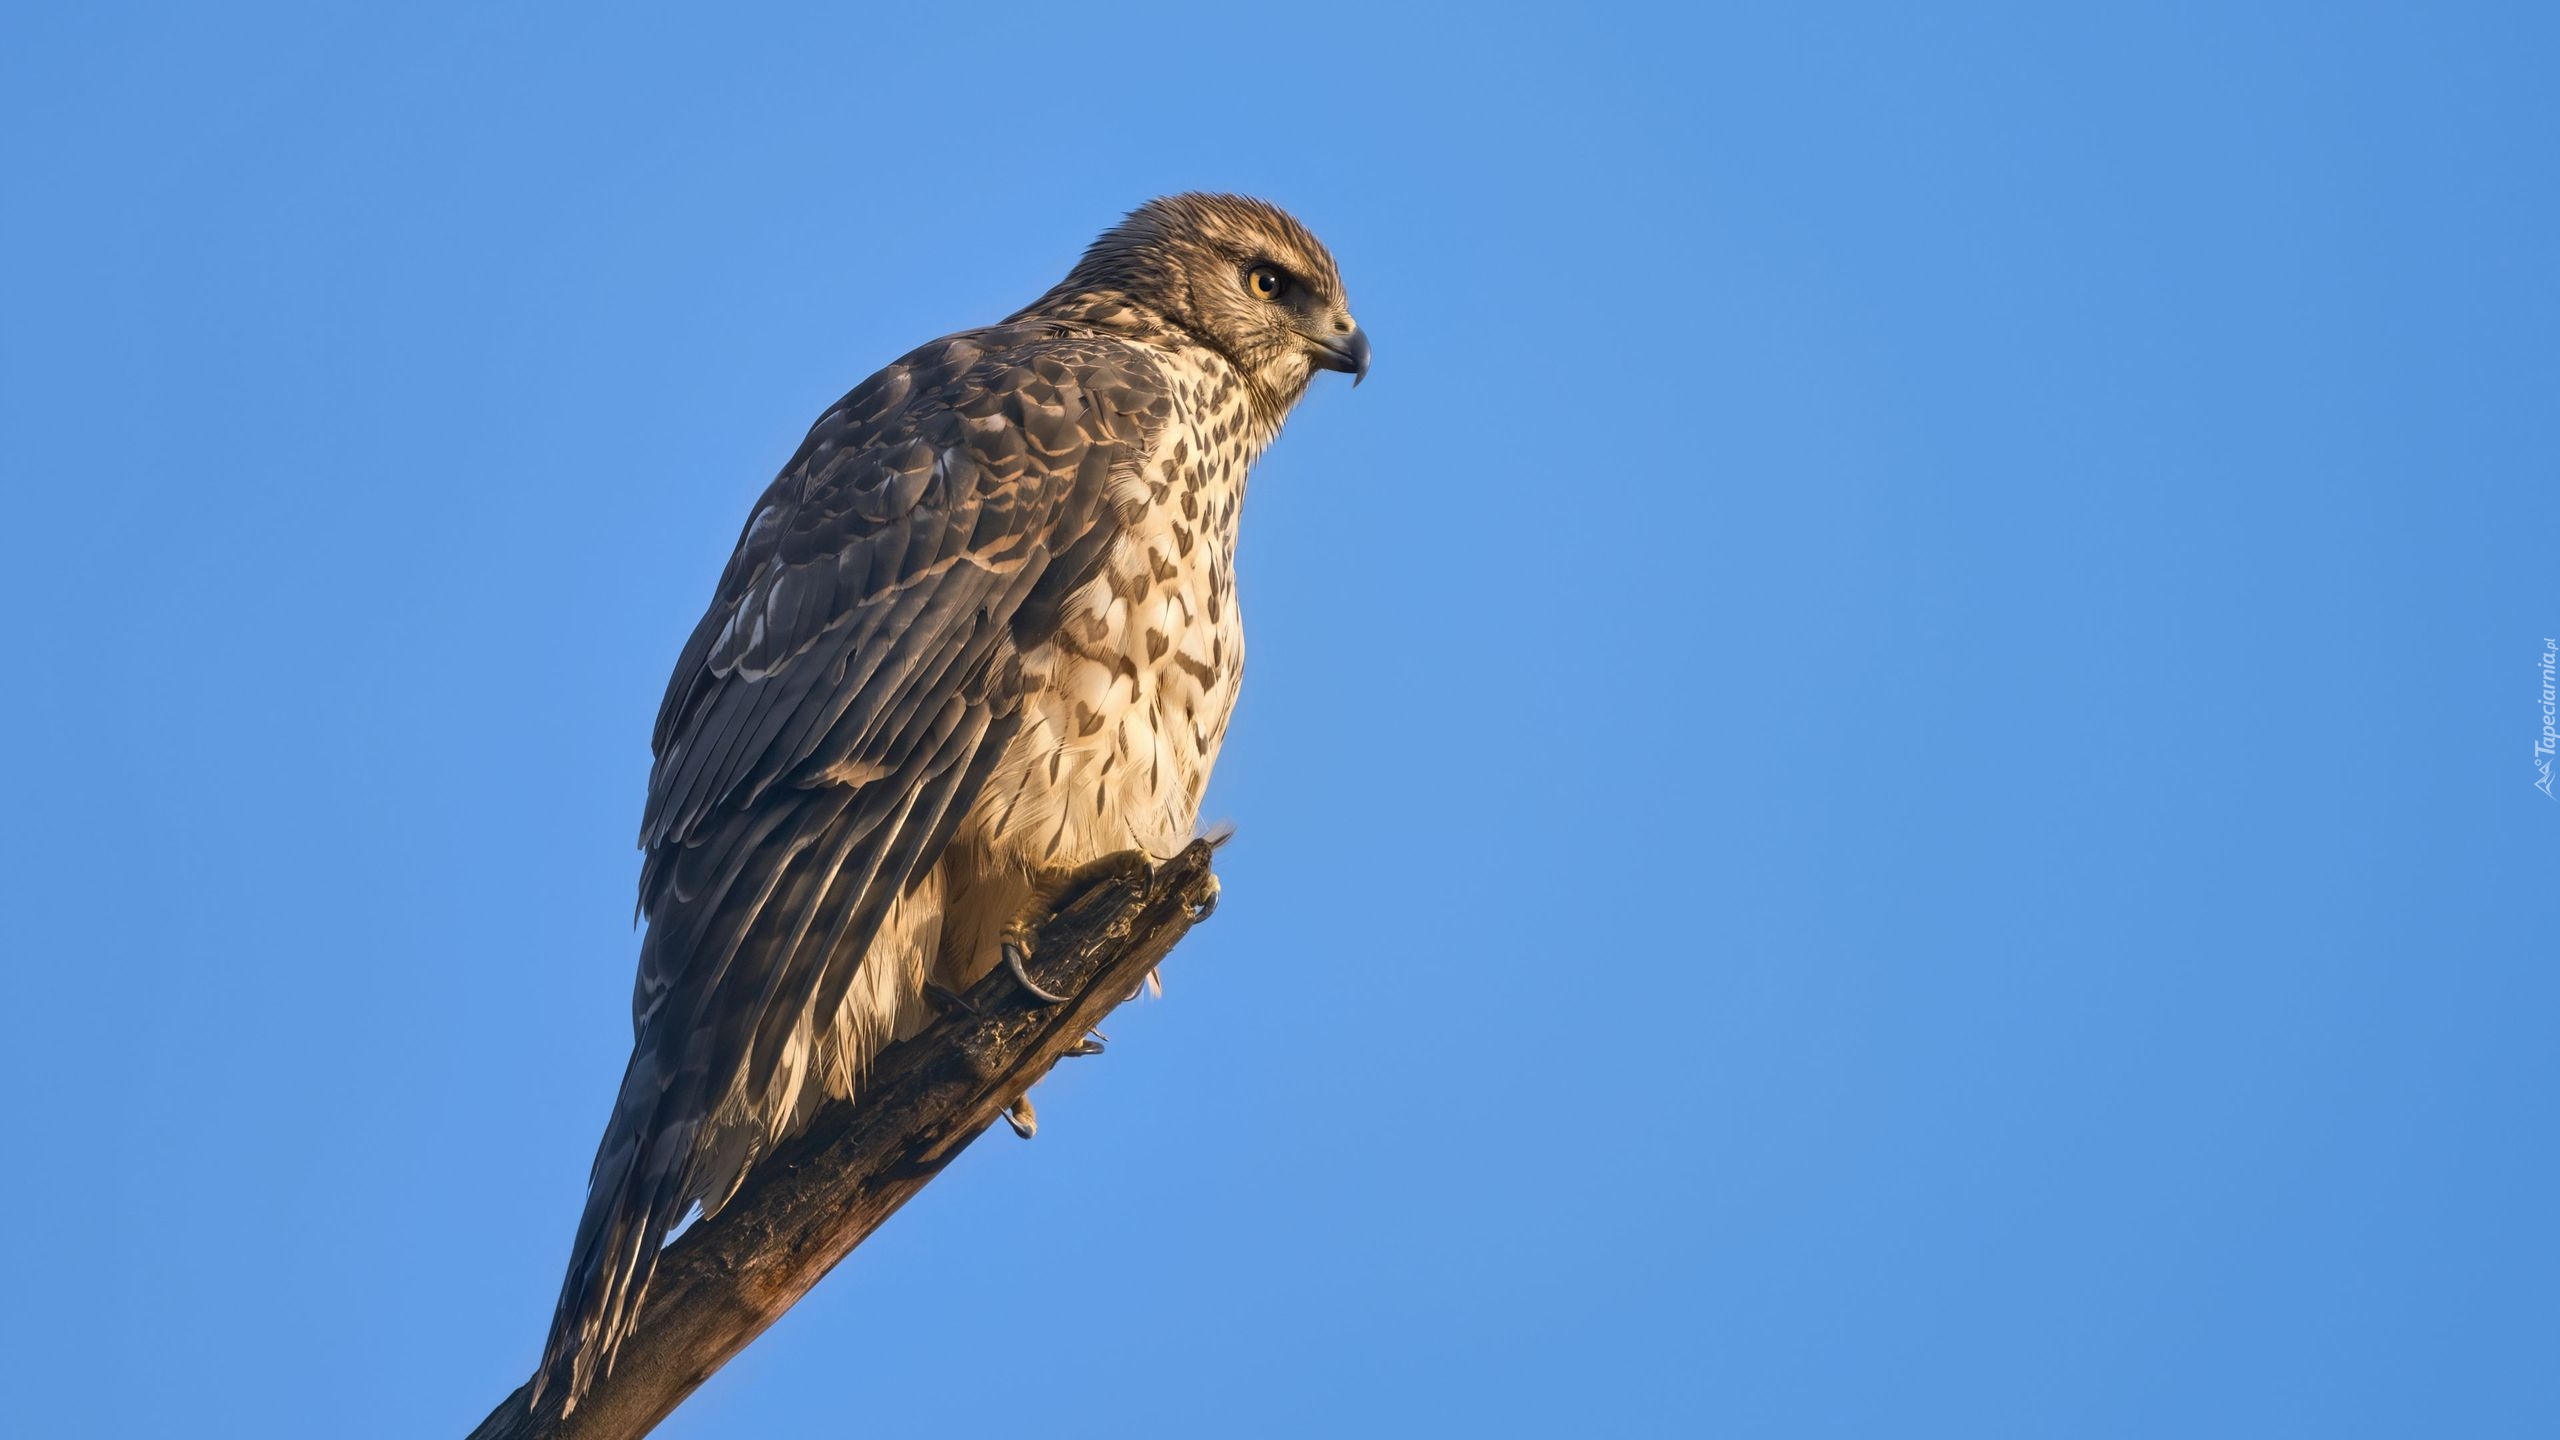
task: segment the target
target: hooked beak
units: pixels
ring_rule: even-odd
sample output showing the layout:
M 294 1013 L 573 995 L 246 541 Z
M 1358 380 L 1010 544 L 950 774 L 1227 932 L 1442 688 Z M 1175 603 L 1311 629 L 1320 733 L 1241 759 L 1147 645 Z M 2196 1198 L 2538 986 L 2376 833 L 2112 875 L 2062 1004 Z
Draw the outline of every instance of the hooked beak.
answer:
M 1355 388 L 1364 379 L 1370 365 L 1371 348 L 1365 332 L 1356 326 L 1346 334 L 1332 337 L 1315 343 L 1313 363 L 1317 368 L 1353 374 Z

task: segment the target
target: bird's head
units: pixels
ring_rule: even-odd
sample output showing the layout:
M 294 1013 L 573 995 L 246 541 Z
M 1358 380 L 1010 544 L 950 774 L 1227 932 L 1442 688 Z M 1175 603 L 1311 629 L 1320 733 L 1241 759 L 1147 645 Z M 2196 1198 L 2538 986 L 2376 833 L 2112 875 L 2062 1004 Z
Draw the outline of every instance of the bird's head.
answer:
M 1066 279 L 1036 309 L 1069 297 L 1117 295 L 1165 319 L 1223 354 L 1283 410 L 1301 395 L 1316 369 L 1350 373 L 1356 385 L 1369 368 L 1369 342 L 1350 312 L 1336 264 L 1326 248 L 1298 220 L 1266 202 L 1236 195 L 1188 193 L 1151 200 L 1096 240 Z

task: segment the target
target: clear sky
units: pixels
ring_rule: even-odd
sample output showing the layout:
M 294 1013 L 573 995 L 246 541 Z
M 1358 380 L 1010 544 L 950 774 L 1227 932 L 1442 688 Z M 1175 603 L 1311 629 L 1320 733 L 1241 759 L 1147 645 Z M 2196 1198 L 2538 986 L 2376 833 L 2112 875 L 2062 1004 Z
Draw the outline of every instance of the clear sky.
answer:
M 2533 790 L 2544 637 L 2559 636 L 2560 23 L 2542 6 L 1784 7 L 1784 18 L 1470 8 L 563 10 L 14 5 L 0 24 L 0 614 L 8 615 L 0 842 L 9 1124 L 0 1432 L 31 1436 L 458 1437 L 531 1366 L 628 1037 L 635 832 L 655 701 L 752 499 L 825 403 L 910 346 L 1024 303 L 1126 207 L 1169 189 L 1239 188 L 1291 206 L 1334 246 L 1378 358 L 1367 386 L 1321 383 L 1255 478 L 1241 557 L 1252 666 L 1208 811 L 1236 822 L 1223 906 L 1090 1059 L 1040 1090 L 1041 1137 L 989 1136 L 662 1431 L 667 1437 L 928 1435 L 2512 1436 L 2560 1434 L 2560 804 Z

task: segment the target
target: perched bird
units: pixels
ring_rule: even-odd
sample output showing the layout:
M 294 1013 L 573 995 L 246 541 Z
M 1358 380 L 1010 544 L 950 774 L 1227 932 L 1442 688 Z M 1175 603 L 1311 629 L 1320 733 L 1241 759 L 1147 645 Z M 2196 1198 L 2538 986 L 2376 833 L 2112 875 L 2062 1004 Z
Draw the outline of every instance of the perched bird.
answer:
M 876 1052 L 929 1019 L 928 985 L 959 991 L 1008 958 L 1025 927 L 1078 870 L 1125 851 L 1167 858 L 1187 843 L 1238 691 L 1243 645 L 1233 577 L 1238 518 L 1248 472 L 1320 369 L 1365 376 L 1370 353 L 1327 249 L 1283 210 L 1243 196 L 1186 194 L 1150 201 L 1095 241 L 1060 284 L 1000 324 L 935 340 L 880 371 L 825 412 L 755 506 L 708 610 L 681 652 L 657 719 L 645 816 L 634 1049 L 599 1151 L 536 1388 L 563 1386 L 570 1406 L 604 1373 L 635 1320 L 666 1234 L 694 1207 L 716 1213 L 755 1162 L 831 1097 L 854 1097 Z

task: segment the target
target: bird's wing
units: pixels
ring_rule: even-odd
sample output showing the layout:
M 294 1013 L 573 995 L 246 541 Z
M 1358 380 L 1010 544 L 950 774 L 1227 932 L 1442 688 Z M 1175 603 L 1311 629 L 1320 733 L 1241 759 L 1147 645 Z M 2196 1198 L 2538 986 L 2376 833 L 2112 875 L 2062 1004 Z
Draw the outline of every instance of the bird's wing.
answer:
M 707 612 L 680 657 L 655 728 L 640 904 L 648 923 L 634 996 L 636 1047 L 600 1151 L 543 1367 L 581 1394 L 627 1334 L 666 1232 L 700 1194 L 695 1140 L 723 1096 L 764 1096 L 795 1027 L 836 1009 L 890 903 L 933 864 L 1019 722 L 1022 682 L 1018 654 L 1054 627 L 1063 597 L 1094 574 L 1118 524 L 1113 479 L 1133 473 L 1172 410 L 1167 386 L 1146 353 L 1127 343 L 1018 324 L 953 337 L 917 351 L 860 386 L 823 416 L 756 508 Z

